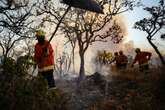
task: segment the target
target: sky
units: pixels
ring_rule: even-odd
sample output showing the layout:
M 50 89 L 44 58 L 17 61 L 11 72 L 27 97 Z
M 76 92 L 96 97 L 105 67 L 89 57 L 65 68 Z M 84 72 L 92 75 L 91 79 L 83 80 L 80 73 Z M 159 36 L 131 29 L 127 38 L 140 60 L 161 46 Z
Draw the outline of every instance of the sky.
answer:
M 150 49 L 150 48 L 152 49 L 151 45 L 148 42 L 146 38 L 146 33 L 142 31 L 140 31 L 137 29 L 133 29 L 134 24 L 135 22 L 140 20 L 144 18 L 144 17 L 148 17 L 149 15 L 150 14 L 146 11 L 142 9 L 145 7 L 137 7 L 136 9 L 135 7 L 133 11 L 129 11 L 122 14 L 122 17 L 119 18 L 122 19 L 122 23 L 123 21 L 125 25 L 127 29 L 125 29 L 129 32 L 128 33 L 125 38 L 127 38 L 123 41 L 127 43 L 128 42 L 133 41 L 135 48 L 137 47 L 141 48 Z M 151 6 L 156 5 L 158 4 L 159 0 L 141 0 L 143 5 L 146 6 L 150 7 Z M 103 48 L 107 46 L 103 46 L 101 43 L 102 47 Z M 164 49 L 165 45 L 161 47 L 163 47 Z M 55 39 L 58 41 L 60 40 Z M 161 43 L 162 45 L 162 42 Z
M 149 13 L 148 12 L 143 10 L 143 7 L 137 7 L 139 8 L 135 8 L 133 11 L 129 11 L 125 13 L 124 14 L 124 20 L 126 23 L 128 30 L 128 34 L 126 40 L 127 41 L 131 40 L 135 42 L 134 43 L 136 47 L 145 48 L 151 48 L 151 47 L 147 40 L 145 36 L 146 36 L 146 33 L 142 31 L 136 30 L 138 29 L 133 29 L 134 24 L 135 22 L 140 20 L 144 18 L 144 17 L 148 17 L 149 15 Z M 142 0 L 142 2 L 144 5 L 149 7 L 157 4 L 159 0 Z

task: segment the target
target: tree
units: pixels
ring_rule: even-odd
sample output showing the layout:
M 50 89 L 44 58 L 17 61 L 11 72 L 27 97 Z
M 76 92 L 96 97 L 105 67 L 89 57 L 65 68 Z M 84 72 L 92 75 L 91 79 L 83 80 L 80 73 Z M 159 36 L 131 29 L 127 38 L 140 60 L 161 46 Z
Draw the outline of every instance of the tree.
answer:
M 74 61 L 75 57 L 75 52 L 76 44 L 76 40 L 77 42 L 76 37 L 73 36 L 75 35 L 71 35 L 75 33 L 67 33 L 64 35 L 68 38 L 68 42 L 71 44 L 72 48 L 72 53 L 71 51 L 72 55 L 71 54 L 72 58 L 73 71 L 75 74 L 75 59 Z
M 134 29 L 138 29 L 147 33 L 147 36 L 146 37 L 149 43 L 153 48 L 158 55 L 160 59 L 162 64 L 165 65 L 165 60 L 162 55 L 158 48 L 154 42 L 155 37 L 161 36 L 159 37 L 163 38 L 164 34 L 160 35 L 159 32 L 164 31 L 165 27 L 165 5 L 164 0 L 160 0 L 158 6 L 146 7 L 143 9 L 149 12 L 151 16 L 149 18 L 145 18 L 135 23 Z
M 107 2 L 108 1 L 102 0 L 104 1 L 99 1 L 100 5 L 105 8 L 105 13 L 104 15 L 100 15 L 96 13 L 92 13 L 84 10 L 75 9 L 71 9 L 69 12 L 70 7 L 69 6 L 66 10 L 65 6 L 61 8 L 60 7 L 58 12 L 57 10 L 59 9 L 53 5 L 53 3 L 50 4 L 48 1 L 48 3 L 45 7 L 41 6 L 40 11 L 42 13 L 47 13 L 47 15 L 43 21 L 44 22 L 48 21 L 46 22 L 52 23 L 56 25 L 56 27 L 59 26 L 59 22 L 61 22 L 62 23 L 61 28 L 60 28 L 69 39 L 70 41 L 76 38 L 79 48 L 79 53 L 81 61 L 79 75 L 80 73 L 80 79 L 83 79 L 85 75 L 84 63 L 84 55 L 90 44 L 91 44 L 96 41 L 107 41 L 104 39 L 110 36 L 111 36 L 112 40 L 117 43 L 118 42 L 119 42 L 122 37 L 121 32 L 120 26 L 114 23 L 114 25 L 112 25 L 113 23 L 111 22 L 114 16 L 127 11 L 130 10 L 132 10 L 135 5 L 135 0 L 124 0 L 120 1 L 116 0 L 111 0 Z M 111 24 L 112 27 L 107 27 L 110 29 L 108 30 L 107 28 L 106 32 L 105 32 L 101 34 L 97 33 L 99 32 L 104 29 L 105 29 L 108 24 Z M 64 18 L 60 16 L 64 13 L 65 15 L 68 11 L 67 16 Z M 115 34 L 113 37 L 110 31 L 114 31 L 112 30 L 117 30 L 113 34 Z M 115 40 L 120 40 L 116 42 Z M 54 32 L 56 32 L 57 28 L 56 29 Z M 74 37 L 69 37 L 69 36 L 73 36 Z M 72 35 L 68 35 L 70 34 L 74 34 Z M 60 19 L 63 18 L 63 20 Z M 68 33 L 69 31 L 69 34 L 66 34 Z
M 32 37 L 32 32 L 31 25 L 33 22 L 34 21 L 29 18 L 32 16 L 33 16 L 32 11 L 36 5 L 36 3 L 34 2 L 30 2 L 30 0 L 24 0 L 20 1 L 16 0 L 1 0 L 0 3 L 0 39 L 1 39 L 0 44 L 1 49 L 2 47 L 2 52 L 5 59 L 12 56 L 14 48 L 16 47 L 16 43 L 18 47 L 19 42 L 24 40 L 25 39 L 30 38 L 31 35 Z
M 47 86 L 47 85 L 44 79 L 39 76 L 35 77 L 33 77 L 29 76 L 28 71 L 27 71 L 30 65 L 32 57 L 30 57 L 27 55 L 19 57 L 16 62 L 12 57 L 11 59 L 11 57 L 13 53 L 12 51 L 21 43 L 22 46 L 24 42 L 24 39 L 27 44 L 26 40 L 32 36 L 33 28 L 31 27 L 33 22 L 31 18 L 32 14 L 34 8 L 36 4 L 33 1 L 37 2 L 38 1 L 32 0 L 32 2 L 30 0 L 0 0 L 0 45 L 3 51 L 3 54 L 5 58 L 5 62 L 0 69 L 0 81 L 1 79 L 0 88 L 0 108 L 4 110 L 59 110 L 67 110 L 66 103 L 68 99 L 66 99 L 66 95 L 64 95 L 61 91 L 57 90 L 48 91 Z M 31 53 L 31 49 L 29 46 L 27 50 L 27 54 Z
M 104 8 L 105 6 L 105 13 L 104 15 L 95 13 L 88 12 L 83 10 L 76 10 L 72 9 L 67 15 L 62 23 L 61 29 L 69 39 L 69 40 L 73 40 L 69 38 L 71 37 L 76 38 L 78 45 L 79 49 L 80 63 L 79 78 L 80 80 L 84 79 L 85 75 L 85 69 L 84 67 L 85 61 L 84 57 L 85 53 L 90 45 L 95 42 L 97 41 L 106 42 L 106 38 L 111 38 L 111 41 L 115 42 L 113 43 L 118 43 L 122 40 L 123 36 L 122 30 L 121 29 L 119 25 L 115 22 L 113 22 L 113 17 L 119 14 L 129 10 L 133 8 L 134 4 L 133 6 L 134 2 L 132 1 L 121 1 L 115 0 L 113 1 L 106 2 L 104 1 L 100 2 L 100 6 L 101 4 Z

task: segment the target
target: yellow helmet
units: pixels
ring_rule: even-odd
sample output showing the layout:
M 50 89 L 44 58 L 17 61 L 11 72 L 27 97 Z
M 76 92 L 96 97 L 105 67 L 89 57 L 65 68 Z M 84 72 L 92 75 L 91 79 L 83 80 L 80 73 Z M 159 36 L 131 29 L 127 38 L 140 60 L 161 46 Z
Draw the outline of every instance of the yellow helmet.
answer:
M 38 29 L 40 30 L 36 30 L 35 34 L 37 37 L 40 36 L 45 36 L 46 32 L 42 31 L 44 30 Z

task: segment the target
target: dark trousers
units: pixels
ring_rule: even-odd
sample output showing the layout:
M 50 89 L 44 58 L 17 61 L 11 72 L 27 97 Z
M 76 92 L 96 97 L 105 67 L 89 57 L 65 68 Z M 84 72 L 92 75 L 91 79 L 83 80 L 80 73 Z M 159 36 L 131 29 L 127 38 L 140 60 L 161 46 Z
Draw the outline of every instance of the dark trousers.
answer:
M 116 64 L 118 70 L 122 70 L 126 69 L 127 65 L 126 63 L 122 64 Z
M 46 79 L 46 80 L 48 84 L 49 88 L 55 87 L 55 82 L 53 74 L 53 70 L 47 70 L 49 71 L 40 72 L 44 79 Z
M 146 72 L 147 73 L 149 69 L 149 65 L 147 64 L 145 65 L 139 65 L 139 68 L 141 72 Z

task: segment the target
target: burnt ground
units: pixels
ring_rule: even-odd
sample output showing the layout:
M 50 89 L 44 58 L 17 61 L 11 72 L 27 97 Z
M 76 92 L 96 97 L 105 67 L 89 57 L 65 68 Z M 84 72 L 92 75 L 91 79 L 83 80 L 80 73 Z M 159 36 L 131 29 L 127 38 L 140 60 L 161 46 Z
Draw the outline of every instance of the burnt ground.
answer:
M 146 74 L 136 71 L 129 70 L 123 71 L 119 73 L 115 73 L 108 76 L 104 76 L 97 72 L 92 75 L 86 77 L 86 79 L 82 81 L 82 82 L 78 84 L 76 80 L 77 79 L 69 80 L 58 80 L 57 83 L 58 88 L 68 95 L 69 98 L 68 105 L 69 110 L 165 110 L 164 101 L 165 103 L 165 86 L 164 88 L 165 77 L 160 73 L 164 72 L 160 69 L 153 69 L 147 74 Z

